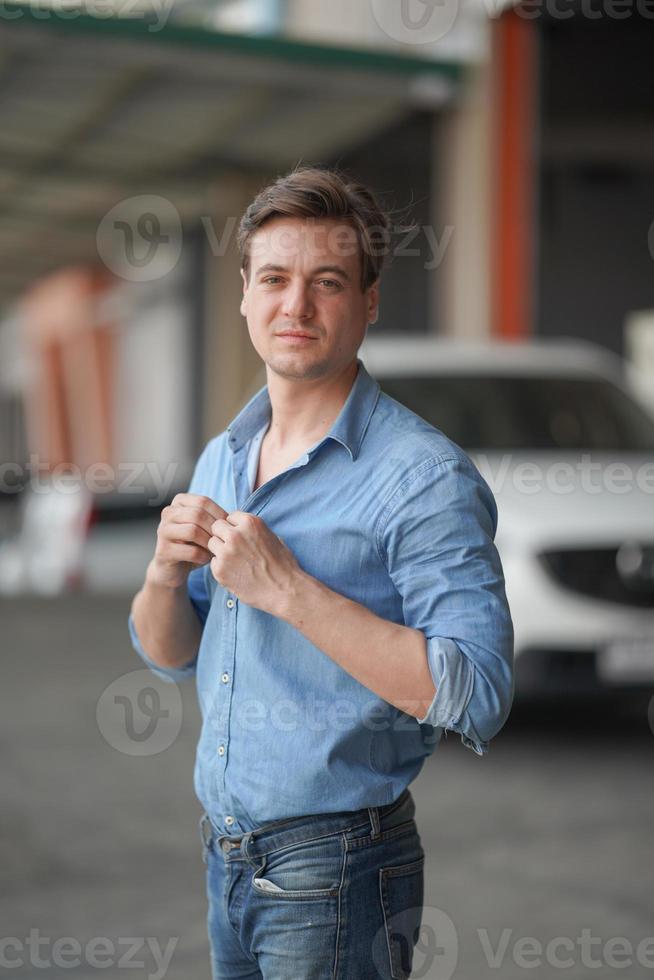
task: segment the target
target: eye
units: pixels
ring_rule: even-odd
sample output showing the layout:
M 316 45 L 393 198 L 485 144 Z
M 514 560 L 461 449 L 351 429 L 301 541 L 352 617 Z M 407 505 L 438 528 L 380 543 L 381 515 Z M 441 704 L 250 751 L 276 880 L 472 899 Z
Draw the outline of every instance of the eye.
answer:
M 340 288 L 340 283 L 334 280 L 328 279 L 320 279 L 319 282 L 326 285 L 331 289 Z
M 266 284 L 270 284 L 274 285 L 281 281 L 281 277 L 277 276 L 267 276 L 262 281 Z

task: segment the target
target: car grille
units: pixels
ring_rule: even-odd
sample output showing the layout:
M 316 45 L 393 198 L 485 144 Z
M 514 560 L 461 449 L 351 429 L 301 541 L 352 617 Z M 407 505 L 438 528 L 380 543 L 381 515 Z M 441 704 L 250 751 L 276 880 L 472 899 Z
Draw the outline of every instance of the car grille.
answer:
M 653 575 L 628 578 L 621 574 L 618 568 L 618 547 L 558 550 L 543 552 L 539 557 L 548 574 L 560 585 L 574 592 L 612 603 L 641 608 L 654 608 L 654 579 Z M 648 555 L 654 552 L 654 545 L 647 545 Z

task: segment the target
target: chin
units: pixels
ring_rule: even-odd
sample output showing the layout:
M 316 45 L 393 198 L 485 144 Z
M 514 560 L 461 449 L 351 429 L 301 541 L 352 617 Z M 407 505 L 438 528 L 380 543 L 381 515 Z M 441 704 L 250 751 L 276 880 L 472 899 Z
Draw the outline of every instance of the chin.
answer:
M 274 354 L 265 360 L 268 368 L 281 377 L 296 380 L 319 378 L 329 373 L 330 364 L 323 359 L 314 359 L 303 353 L 289 353 L 283 355 Z

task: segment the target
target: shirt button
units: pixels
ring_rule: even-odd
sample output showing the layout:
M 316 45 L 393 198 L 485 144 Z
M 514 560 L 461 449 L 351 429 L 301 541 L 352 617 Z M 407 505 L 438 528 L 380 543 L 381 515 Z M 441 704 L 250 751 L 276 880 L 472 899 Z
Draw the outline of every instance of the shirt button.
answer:
M 231 826 L 234 822 L 234 817 L 230 815 L 229 815 L 225 817 L 225 821 L 224 821 L 227 826 Z
M 225 747 L 224 745 L 220 745 L 218 749 L 218 754 L 222 756 L 225 752 Z
M 229 679 L 229 674 L 226 672 L 224 672 L 221 677 L 222 682 L 224 683 L 228 683 Z
M 235 603 L 233 599 L 229 598 L 228 600 L 227 598 L 226 604 L 229 609 L 231 609 L 234 607 Z

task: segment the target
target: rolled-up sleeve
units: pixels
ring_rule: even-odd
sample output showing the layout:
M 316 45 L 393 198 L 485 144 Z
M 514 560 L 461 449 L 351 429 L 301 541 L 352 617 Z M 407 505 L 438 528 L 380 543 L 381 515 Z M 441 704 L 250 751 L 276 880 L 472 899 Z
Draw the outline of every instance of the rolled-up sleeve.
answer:
M 155 675 L 168 682 L 176 683 L 194 675 L 196 671 L 197 656 L 195 657 L 187 664 L 177 668 L 167 667 L 163 667 L 153 662 L 144 651 L 136 630 L 132 615 L 130 614 L 128 618 L 128 627 L 131 641 L 134 649 L 145 663 Z
M 405 625 L 422 631 L 426 639 L 429 668 L 436 690 L 427 712 L 417 722 L 459 733 L 464 744 L 482 756 L 508 717 L 514 694 L 513 653 L 513 626 L 505 591 L 503 570 L 494 539 L 497 526 L 497 508 L 492 492 L 470 459 L 462 454 L 436 456 L 420 464 L 394 491 L 382 510 L 377 527 L 378 550 L 402 599 Z
M 133 648 L 154 674 L 167 681 L 174 683 L 193 676 L 196 672 L 197 654 L 186 664 L 179 667 L 163 667 L 152 661 L 142 647 L 131 612 L 128 617 L 128 629 Z M 194 567 L 187 578 L 187 588 L 190 601 L 203 627 L 208 617 L 211 599 L 206 576 L 210 565 Z M 211 448 L 215 440 L 211 440 L 205 447 L 197 461 L 188 489 L 189 493 L 210 495 L 210 481 L 211 477 L 209 461 Z

